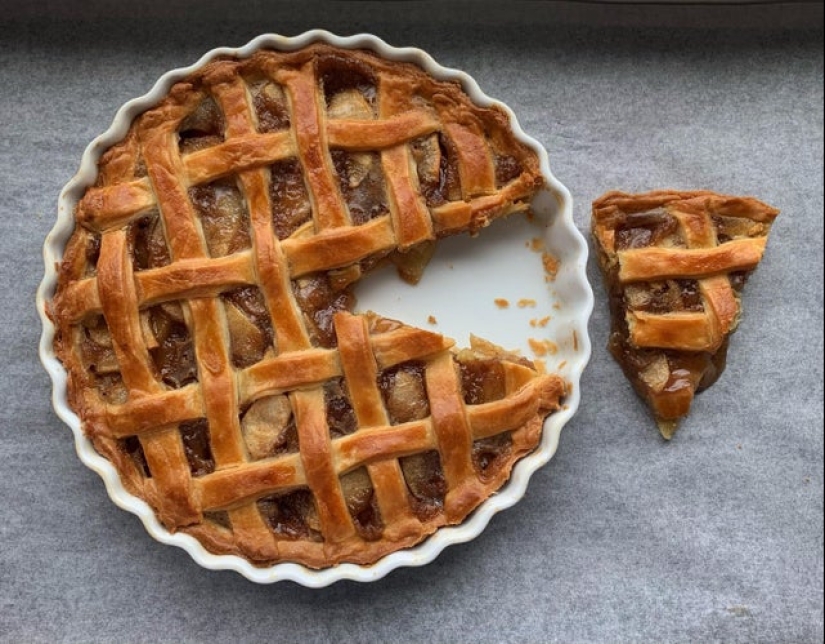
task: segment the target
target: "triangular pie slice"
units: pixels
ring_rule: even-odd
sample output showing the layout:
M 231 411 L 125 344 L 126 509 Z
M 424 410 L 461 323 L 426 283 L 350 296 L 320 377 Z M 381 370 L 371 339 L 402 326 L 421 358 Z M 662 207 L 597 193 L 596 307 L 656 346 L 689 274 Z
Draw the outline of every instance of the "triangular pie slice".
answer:
M 407 280 L 417 280 L 439 236 L 479 230 L 493 219 L 526 210 L 543 181 L 536 152 L 516 138 L 502 109 L 473 105 L 458 83 L 438 82 L 414 65 L 384 60 L 371 53 L 316 45 L 292 52 L 262 51 L 245 60 L 217 60 L 173 87 L 161 104 L 136 118 L 126 138 L 101 156 L 98 181 L 78 200 L 75 232 L 68 243 L 50 311 L 57 328 L 55 348 L 69 375 L 69 399 L 94 447 L 114 464 L 126 488 L 149 503 L 164 527 L 194 535 L 212 552 L 238 554 L 259 566 L 288 561 L 322 569 L 342 562 L 371 563 L 391 552 L 419 542 L 441 526 L 458 523 L 506 481 L 515 463 L 539 444 L 543 419 L 559 407 L 566 385 L 556 376 L 539 374 L 530 363 L 480 340 L 458 352 L 446 338 L 371 314 L 355 315 L 352 287 L 364 272 L 392 260 Z
M 592 203 L 592 232 L 609 298 L 612 324 L 608 347 L 635 389 L 650 407 L 663 437 L 671 439 L 681 419 L 687 415 L 695 394 L 712 385 L 724 370 L 729 339 L 737 327 L 741 313 L 740 293 L 746 280 L 762 258 L 770 229 L 779 211 L 755 199 L 698 191 L 660 191 L 638 194 L 609 192 Z

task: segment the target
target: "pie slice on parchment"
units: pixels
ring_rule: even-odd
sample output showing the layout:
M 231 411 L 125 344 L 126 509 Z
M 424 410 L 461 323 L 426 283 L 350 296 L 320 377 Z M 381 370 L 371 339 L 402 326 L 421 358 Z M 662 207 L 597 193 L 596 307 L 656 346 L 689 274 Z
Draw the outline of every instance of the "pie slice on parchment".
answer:
M 722 195 L 706 191 L 681 192 L 664 190 L 640 194 L 609 192 L 595 201 L 592 208 L 592 233 L 609 297 L 612 325 L 608 347 L 635 389 L 651 409 L 663 437 L 671 439 L 681 419 L 687 415 L 695 394 L 712 385 L 724 370 L 730 335 L 736 330 L 741 314 L 740 293 L 746 280 L 762 258 L 770 229 L 779 211 L 753 198 Z

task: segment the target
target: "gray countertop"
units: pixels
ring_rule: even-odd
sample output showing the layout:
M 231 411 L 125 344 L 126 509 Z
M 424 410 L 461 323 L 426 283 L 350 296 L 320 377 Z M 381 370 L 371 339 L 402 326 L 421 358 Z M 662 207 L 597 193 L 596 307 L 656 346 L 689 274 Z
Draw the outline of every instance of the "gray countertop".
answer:
M 0 268 L 10 301 L 0 311 L 4 359 L 0 435 L 0 641 L 5 642 L 749 642 L 823 642 L 823 35 L 821 11 L 810 4 L 651 8 L 536 2 L 308 2 L 296 8 L 285 2 L 117 3 L 3 3 L 0 22 L 0 166 L 3 187 Z M 57 194 L 74 172 L 87 142 L 107 128 L 120 104 L 146 92 L 163 71 L 191 63 L 215 45 L 241 45 L 262 32 L 294 35 L 317 26 L 342 34 L 369 31 L 393 44 L 423 47 L 441 64 L 470 72 L 486 92 L 513 107 L 524 129 L 548 148 L 552 170 L 573 194 L 575 224 L 588 235 L 591 201 L 609 189 L 702 188 L 757 197 L 781 209 L 763 261 L 744 289 L 742 322 L 731 343 L 727 370 L 717 384 L 696 399 L 692 415 L 671 443 L 665 443 L 606 349 L 609 312 L 593 258 L 588 271 L 597 299 L 590 326 L 594 355 L 583 376 L 581 408 L 563 431 L 557 455 L 532 478 L 525 499 L 493 520 L 474 542 L 450 547 L 426 567 L 399 569 L 372 585 L 344 581 L 317 591 L 286 583 L 259 587 L 234 573 L 202 570 L 182 550 L 153 541 L 136 518 L 110 503 L 100 478 L 77 460 L 70 431 L 51 411 L 49 381 L 36 356 L 40 330 L 33 297 L 42 273 L 41 245 L 55 218 Z

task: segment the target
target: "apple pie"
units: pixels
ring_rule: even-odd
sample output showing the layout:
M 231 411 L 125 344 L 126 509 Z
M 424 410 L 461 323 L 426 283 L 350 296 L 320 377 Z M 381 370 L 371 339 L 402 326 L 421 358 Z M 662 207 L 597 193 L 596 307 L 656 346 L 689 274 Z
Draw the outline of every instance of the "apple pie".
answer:
M 608 347 L 639 395 L 650 406 L 663 437 L 671 439 L 681 419 L 687 415 L 695 394 L 715 383 L 725 367 L 729 338 L 737 327 L 741 313 L 740 293 L 746 280 L 762 258 L 770 229 L 779 211 L 753 198 L 722 195 L 707 191 L 656 191 L 644 194 L 606 193 L 592 204 L 592 232 L 609 297 L 612 326 Z
M 394 551 L 417 544 L 443 526 L 459 523 L 508 480 L 513 466 L 539 444 L 544 419 L 562 405 L 568 385 L 557 375 L 541 373 L 526 359 L 475 337 L 469 348 L 457 349 L 445 337 L 370 313 L 355 313 L 352 286 L 369 270 L 391 261 L 409 282 L 418 280 L 438 237 L 476 232 L 495 218 L 526 211 L 543 181 L 536 152 L 516 138 L 503 109 L 474 105 L 457 82 L 438 81 L 413 64 L 387 60 L 370 52 L 316 44 L 291 52 L 264 50 L 244 59 L 216 59 L 173 86 L 161 103 L 136 117 L 125 137 L 100 156 L 97 182 L 80 197 L 49 312 L 56 326 L 55 352 L 67 369 L 69 400 L 94 448 L 114 465 L 126 489 L 149 504 L 167 530 L 193 535 L 212 553 L 238 555 L 259 566 L 289 561 L 320 569 L 344 562 L 369 564 Z

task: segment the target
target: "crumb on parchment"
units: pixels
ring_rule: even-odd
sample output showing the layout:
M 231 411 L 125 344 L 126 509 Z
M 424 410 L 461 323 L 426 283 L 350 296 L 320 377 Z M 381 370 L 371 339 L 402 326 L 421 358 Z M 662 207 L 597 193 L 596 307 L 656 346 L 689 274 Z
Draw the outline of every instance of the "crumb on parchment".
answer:
M 518 300 L 517 305 L 519 308 L 534 307 L 536 306 L 536 300 L 528 298 L 523 298 Z
M 427 319 L 428 323 L 432 325 L 436 325 L 437 324 L 437 320 L 434 315 L 429 315 Z
M 493 300 L 495 304 L 499 309 L 504 309 L 509 307 L 509 302 L 507 299 L 501 298 L 497 298 Z

